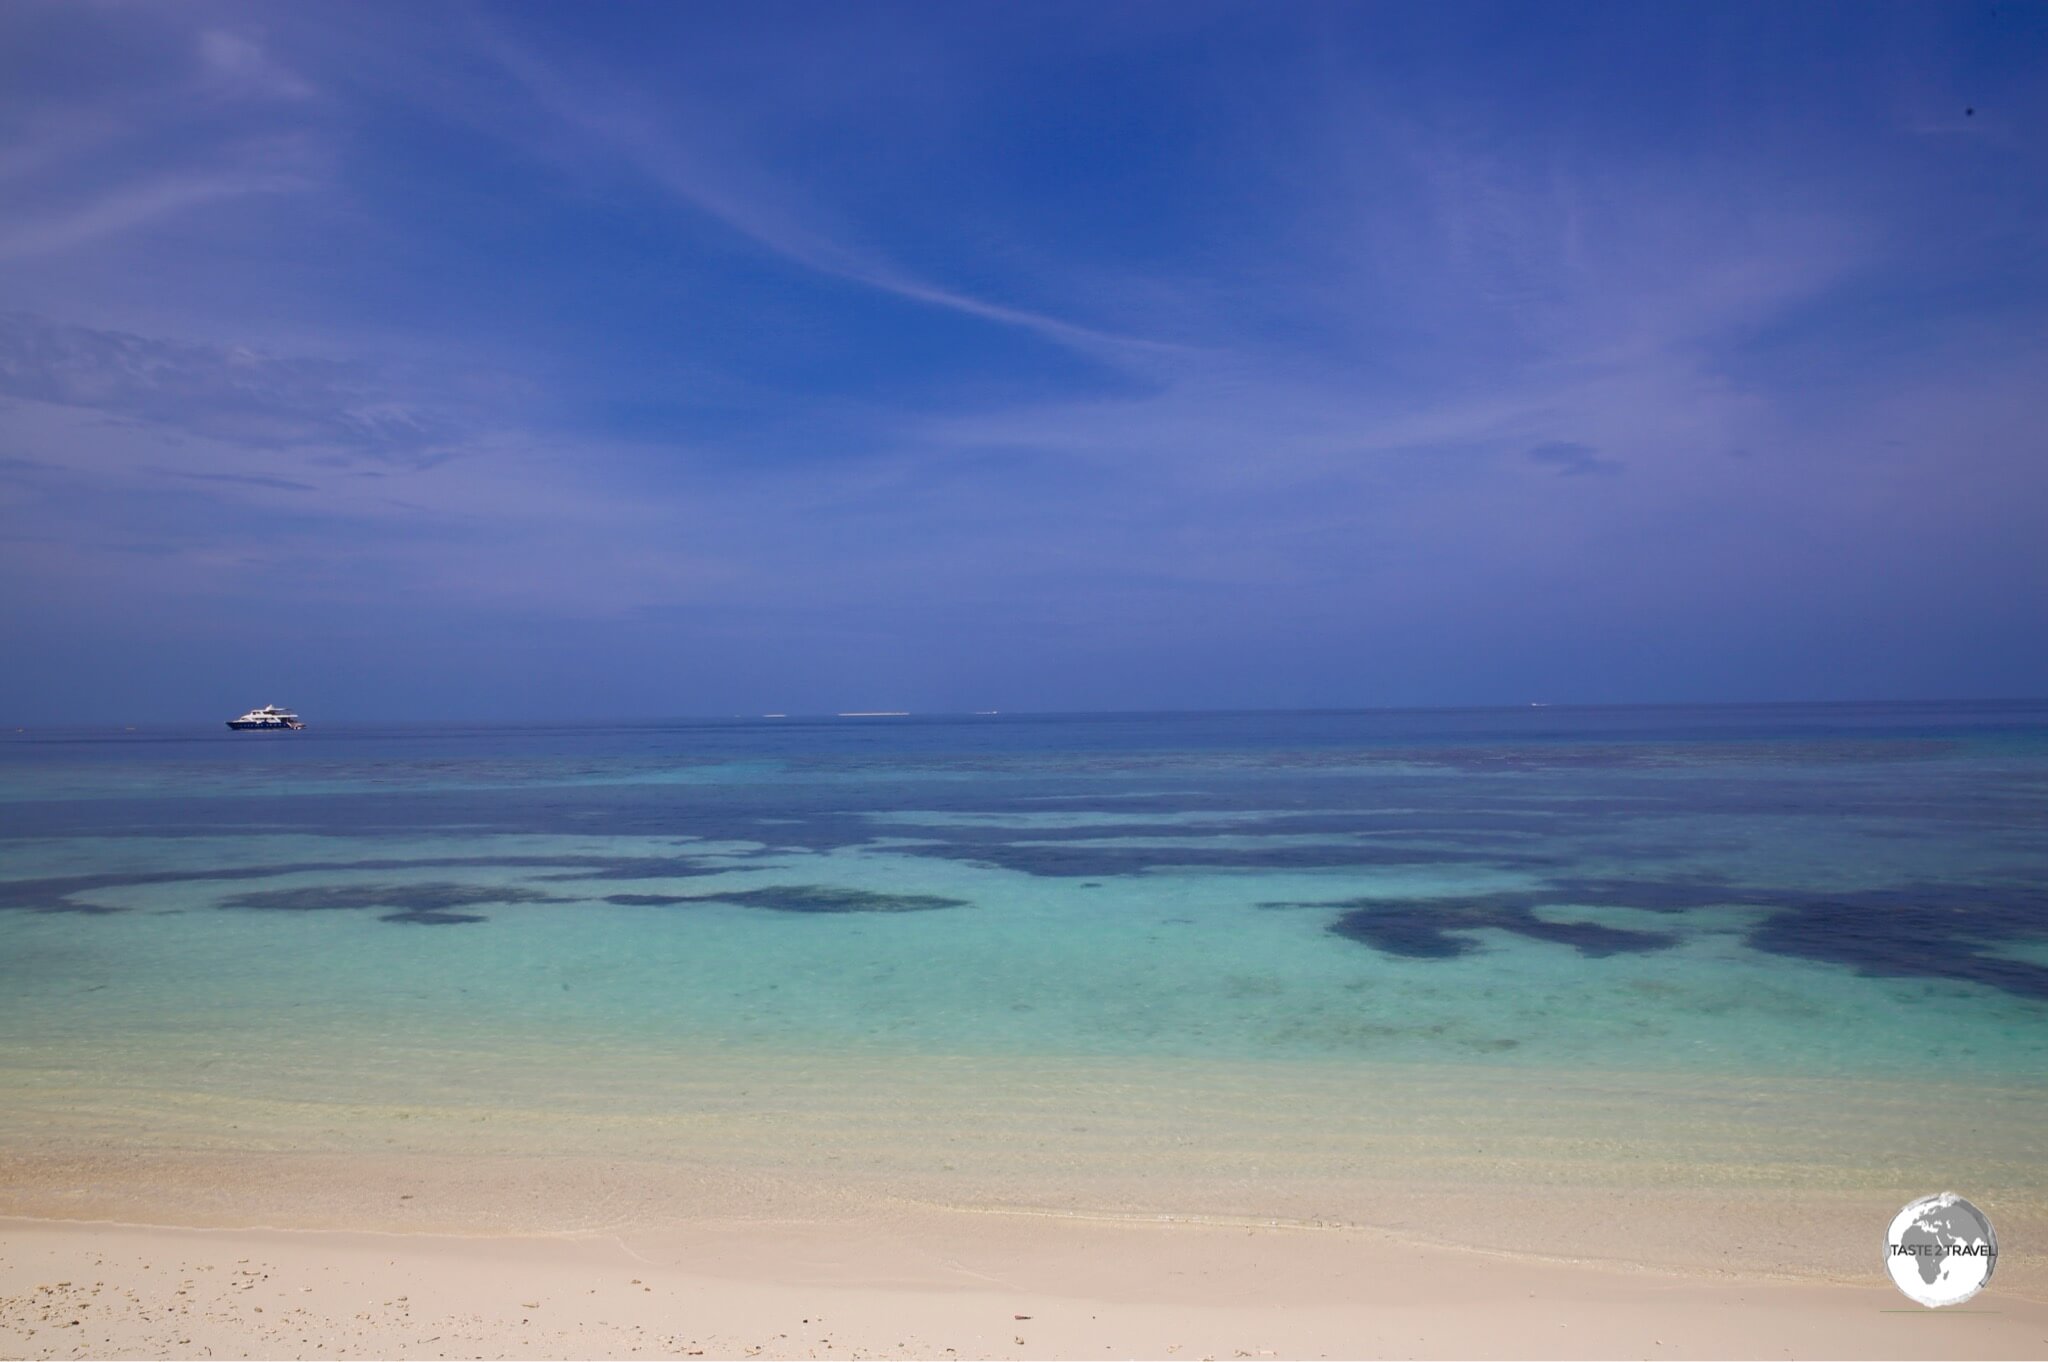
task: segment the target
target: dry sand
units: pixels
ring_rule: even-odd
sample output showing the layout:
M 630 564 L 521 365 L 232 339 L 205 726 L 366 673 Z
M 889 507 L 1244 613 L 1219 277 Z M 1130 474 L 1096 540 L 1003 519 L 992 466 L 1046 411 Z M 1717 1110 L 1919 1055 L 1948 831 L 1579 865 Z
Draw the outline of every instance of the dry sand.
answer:
M 1959 1310 L 1924 1311 L 1897 1293 L 1880 1272 L 1882 1229 L 1906 1199 L 1939 1188 L 1865 1150 L 1827 1183 L 1807 1164 L 1685 1162 L 1650 1139 L 1563 1159 L 1540 1125 L 1517 1129 L 1535 1156 L 1494 1162 L 1463 1156 L 1464 1143 L 1495 1144 L 1496 1126 L 1444 1120 L 1434 1159 L 1388 1160 L 1393 1176 L 1250 1168 L 1242 1156 L 1201 1164 L 1165 1147 L 1109 1178 L 1101 1164 L 1030 1157 L 972 1160 L 959 1139 L 944 1146 L 954 1171 L 910 1176 L 914 1144 L 893 1162 L 864 1167 L 847 1140 L 820 1140 L 805 1159 L 782 1146 L 706 1152 L 682 1137 L 663 1158 L 452 1150 L 457 1138 L 399 1134 L 421 1121 L 333 1119 L 386 1152 L 308 1149 L 298 1127 L 235 1131 L 244 1147 L 203 1147 L 218 1118 L 151 1148 L 129 1123 L 93 1128 L 74 1116 L 0 1138 L 1 1353 L 9 1356 L 1026 1357 L 2048 1357 L 2048 1226 L 2031 1135 L 1957 1181 L 1995 1220 L 2003 1251 L 1993 1287 Z M 1774 1123 L 1742 1150 L 1777 1148 Z M 1027 1129 L 1011 1136 L 1027 1157 L 1040 1147 Z M 593 1144 L 610 1127 L 586 1117 Z
M 297 1357 L 301 1356 L 1112 1357 L 1862 1357 L 2019 1358 L 2048 1356 L 2048 1305 L 1993 1288 L 1958 1310 L 1917 1309 L 1875 1276 L 1859 1283 L 1634 1270 L 1420 1245 L 1376 1231 L 1111 1221 L 924 1211 L 873 1221 L 707 1221 L 672 1230 L 539 1236 L 172 1228 L 30 1219 L 0 1220 L 0 1350 L 10 1356 Z

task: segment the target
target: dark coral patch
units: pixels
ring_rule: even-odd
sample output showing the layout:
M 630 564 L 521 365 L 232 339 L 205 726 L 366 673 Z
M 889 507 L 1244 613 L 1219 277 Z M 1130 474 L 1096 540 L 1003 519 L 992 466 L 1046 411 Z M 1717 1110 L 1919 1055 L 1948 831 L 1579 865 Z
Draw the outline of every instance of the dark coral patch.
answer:
M 668 879 L 723 874 L 729 867 L 721 865 L 708 865 L 698 858 L 683 856 L 625 858 L 600 861 L 593 858 L 564 858 L 555 865 L 588 865 L 589 869 L 579 869 L 535 876 L 540 881 L 633 880 Z
M 66 898 L 34 906 L 31 911 L 42 913 L 64 913 L 91 916 L 113 915 L 129 911 L 122 907 Z
M 1506 930 L 1534 939 L 1572 946 L 1583 956 L 1599 958 L 1617 954 L 1649 952 L 1668 948 L 1676 943 L 1677 938 L 1669 933 L 1635 931 L 1586 922 L 1558 922 L 1540 918 L 1530 913 L 1521 913 L 1495 924 Z
M 0 910 L 53 914 L 109 915 L 126 910 L 115 906 L 93 903 L 75 896 L 102 888 L 119 887 L 128 882 L 129 877 L 117 875 L 92 875 L 28 880 L 0 881 Z
M 603 902 L 623 906 L 646 906 L 655 907 L 714 903 L 792 913 L 891 913 L 924 911 L 969 906 L 965 900 L 930 895 L 882 893 L 856 889 L 814 886 L 771 886 L 750 890 L 690 895 L 647 893 L 624 893 L 605 896 Z
M 893 913 L 927 911 L 970 906 L 966 900 L 931 895 L 886 893 L 829 886 L 771 886 L 758 889 L 696 896 L 701 901 L 716 902 L 780 912 L 823 914 L 852 913 Z
M 1540 896 L 1508 893 L 1461 899 L 1427 900 L 1355 900 L 1329 905 L 1348 909 L 1329 926 L 1331 932 L 1407 958 L 1446 959 L 1469 953 L 1478 946 L 1468 934 L 1485 929 L 1502 930 L 1531 939 L 1572 946 L 1582 955 L 1594 958 L 1667 949 L 1677 941 L 1671 934 L 1628 930 L 1585 922 L 1558 922 L 1538 917 L 1533 910 L 1542 902 Z
M 1449 959 L 1477 949 L 1477 943 L 1463 936 L 1453 936 L 1425 909 L 1420 910 L 1414 905 L 1388 905 L 1357 908 L 1347 911 L 1330 924 L 1329 929 L 1334 934 L 1364 943 L 1389 954 L 1416 959 Z
M 1746 945 L 1764 953 L 1843 966 L 1872 977 L 1940 979 L 1978 984 L 2019 997 L 2048 1000 L 2048 967 L 2001 953 L 2011 943 L 2048 938 L 2048 886 L 2014 880 L 1967 883 L 1918 882 L 1884 889 L 1850 890 L 1822 896 L 1804 891 L 1744 887 L 1710 875 L 1686 879 L 1564 878 L 1535 889 L 1454 899 L 1396 900 L 1354 899 L 1320 903 L 1266 903 L 1265 908 L 1315 907 L 1344 910 L 1329 927 L 1333 933 L 1409 959 L 1450 959 L 1477 949 L 1470 932 L 1490 928 L 1571 946 L 1589 957 L 1663 949 L 1675 943 L 1670 934 L 1627 930 L 1591 923 L 1550 921 L 1535 914 L 1545 907 L 1614 907 L 1680 915 L 1696 910 L 1726 907 L 1761 909 L 1764 915 L 1747 934 Z
M 446 883 L 421 884 L 322 886 L 249 892 L 230 896 L 220 903 L 223 908 L 292 912 L 392 908 L 400 915 L 411 913 L 446 913 L 472 906 L 502 904 L 574 902 L 529 889 L 510 886 L 481 886 Z
M 233 882 L 298 874 L 362 871 L 413 871 L 448 868 L 552 868 L 560 873 L 539 879 L 619 879 L 721 873 L 724 867 L 706 869 L 680 857 L 627 859 L 571 855 L 556 857 L 519 856 L 487 857 L 368 858 L 342 861 L 290 862 L 253 866 L 229 866 L 184 870 L 117 872 L 21 880 L 0 880 L 0 910 L 100 915 L 128 911 L 119 907 L 94 903 L 80 897 L 100 890 L 210 881 Z M 340 906 L 382 906 L 378 904 L 336 904 Z M 589 867 L 565 872 L 564 867 Z
M 383 915 L 378 919 L 383 922 L 424 925 L 453 925 L 477 923 L 489 920 L 482 915 L 422 909 L 415 909 Z
M 1872 977 L 1931 977 L 1975 983 L 2021 997 L 2048 1001 L 2048 967 L 1996 953 L 2000 945 L 2019 939 L 2048 937 L 2048 886 L 2010 886 L 1998 892 L 1980 886 L 1919 884 L 1893 889 L 1802 899 L 1784 904 L 1749 932 L 1749 946 L 1774 954 L 1848 966 Z
M 1275 843 L 1264 847 L 1215 847 L 1186 843 L 1142 845 L 1035 839 L 1031 841 L 963 841 L 901 847 L 907 854 L 987 865 L 1040 877 L 1093 879 L 1135 875 L 1161 869 L 1298 870 L 1453 864 L 1499 869 L 1541 870 L 1559 864 L 1557 857 L 1499 847 L 1478 851 L 1439 846 L 1420 847 L 1336 841 L 1316 844 Z
M 0 909 L 43 914 L 109 915 L 128 911 L 122 907 L 91 902 L 74 897 L 78 890 L 65 888 L 71 881 L 19 881 L 0 885 Z

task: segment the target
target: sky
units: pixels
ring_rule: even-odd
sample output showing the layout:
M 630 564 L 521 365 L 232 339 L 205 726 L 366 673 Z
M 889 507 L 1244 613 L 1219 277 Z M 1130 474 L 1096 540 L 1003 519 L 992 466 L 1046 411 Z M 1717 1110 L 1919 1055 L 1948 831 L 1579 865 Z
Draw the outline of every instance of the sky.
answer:
M 2048 696 L 2048 4 L 1100 4 L 147 4 L 9 0 L 0 15 L 0 711 L 10 723 L 213 720 L 274 699 L 317 719 L 646 717 L 786 712 L 1253 708 Z

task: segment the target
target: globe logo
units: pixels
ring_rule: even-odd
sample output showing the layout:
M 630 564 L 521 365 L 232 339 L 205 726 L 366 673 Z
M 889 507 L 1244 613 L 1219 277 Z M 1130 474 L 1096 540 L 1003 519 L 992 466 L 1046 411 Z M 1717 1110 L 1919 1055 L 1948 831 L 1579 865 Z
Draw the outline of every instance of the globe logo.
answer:
M 1912 1201 L 1892 1220 L 1888 1232 L 1884 1265 L 1895 1284 L 1909 1299 L 1933 1309 L 1969 1300 L 1992 1278 L 1998 1252 L 1990 1220 L 1973 1204 L 1954 1193 L 1946 1192 Z

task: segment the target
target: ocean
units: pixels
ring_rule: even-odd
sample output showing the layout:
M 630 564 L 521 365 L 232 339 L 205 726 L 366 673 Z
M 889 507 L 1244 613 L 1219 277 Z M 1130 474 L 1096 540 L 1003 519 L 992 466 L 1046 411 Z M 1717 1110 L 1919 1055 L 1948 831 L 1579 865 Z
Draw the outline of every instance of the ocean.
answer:
M 18 731 L 0 738 L 0 1152 L 24 1156 L 611 1159 L 725 1179 L 735 1205 L 769 1184 L 972 1207 L 1390 1222 L 1386 1191 L 1604 1187 L 1748 1198 L 1955 1191 L 2034 1216 L 2048 1197 L 2048 703 L 746 719 L 598 725 L 310 725 L 303 733 L 232 733 L 222 727 Z

